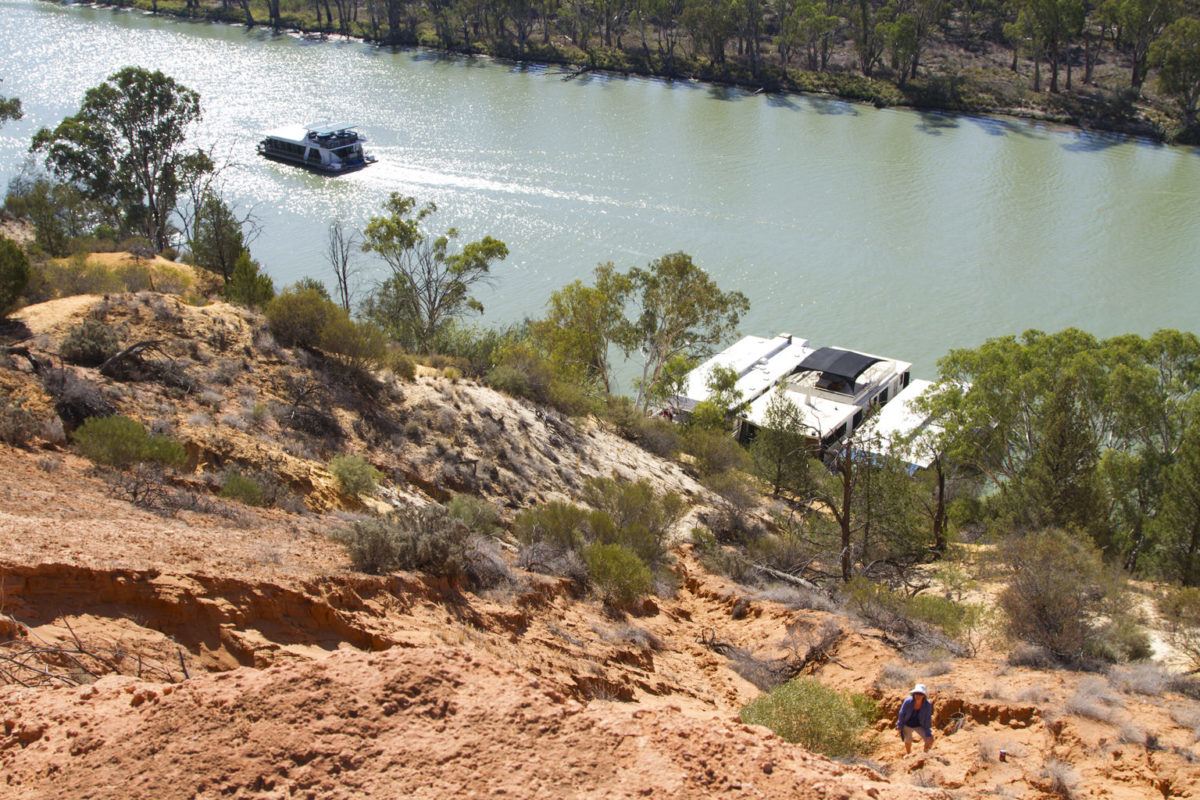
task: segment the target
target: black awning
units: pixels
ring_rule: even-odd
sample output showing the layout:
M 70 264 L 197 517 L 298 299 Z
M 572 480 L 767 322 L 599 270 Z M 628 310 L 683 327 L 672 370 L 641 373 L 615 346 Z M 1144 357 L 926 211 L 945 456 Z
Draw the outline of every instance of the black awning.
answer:
M 824 347 L 815 351 L 804 359 L 797 369 L 815 371 L 853 383 L 869 367 L 882 359 L 855 352 L 828 347 Z

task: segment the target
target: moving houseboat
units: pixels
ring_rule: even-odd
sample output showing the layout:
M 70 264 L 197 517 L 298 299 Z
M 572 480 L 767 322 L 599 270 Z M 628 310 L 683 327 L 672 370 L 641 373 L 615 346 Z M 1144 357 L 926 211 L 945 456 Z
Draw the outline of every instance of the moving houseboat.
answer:
M 299 165 L 315 171 L 330 174 L 338 174 L 358 169 L 375 161 L 375 157 L 365 154 L 363 147 L 366 137 L 357 132 L 352 124 L 318 124 L 286 126 L 266 133 L 257 148 L 259 154 L 270 159 Z

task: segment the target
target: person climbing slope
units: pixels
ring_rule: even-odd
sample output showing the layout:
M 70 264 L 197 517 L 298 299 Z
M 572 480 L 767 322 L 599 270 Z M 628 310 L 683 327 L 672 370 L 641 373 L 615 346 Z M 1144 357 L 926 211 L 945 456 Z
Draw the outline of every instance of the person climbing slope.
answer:
M 897 727 L 905 747 L 906 754 L 911 753 L 912 743 L 918 735 L 924 740 L 924 752 L 929 752 L 933 744 L 932 721 L 933 703 L 929 700 L 924 684 L 917 683 L 902 703 L 898 714 Z

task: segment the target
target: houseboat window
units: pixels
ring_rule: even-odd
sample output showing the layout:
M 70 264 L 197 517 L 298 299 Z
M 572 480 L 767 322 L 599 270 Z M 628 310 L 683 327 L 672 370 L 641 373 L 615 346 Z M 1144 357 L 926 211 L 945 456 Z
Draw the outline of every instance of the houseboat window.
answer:
M 906 370 L 902 375 L 901 380 L 901 384 L 902 388 L 907 387 L 910 381 L 910 373 Z
M 853 419 L 853 426 L 856 428 L 862 423 L 864 415 L 864 410 L 859 410 L 855 415 Z
M 889 396 L 889 388 L 885 388 L 880 394 L 879 399 L 880 404 L 887 403 Z

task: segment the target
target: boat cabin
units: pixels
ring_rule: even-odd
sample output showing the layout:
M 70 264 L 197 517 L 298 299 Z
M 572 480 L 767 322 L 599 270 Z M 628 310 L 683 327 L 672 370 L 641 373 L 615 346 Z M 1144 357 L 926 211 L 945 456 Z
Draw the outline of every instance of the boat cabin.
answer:
M 271 159 L 296 164 L 319 172 L 330 173 L 341 173 L 360 168 L 376 160 L 364 152 L 363 147 L 366 137 L 359 133 L 352 124 L 318 124 L 285 126 L 266 133 L 258 145 L 259 154 Z
M 685 415 L 709 397 L 708 380 L 717 365 L 729 367 L 739 374 L 737 406 L 730 410 L 738 420 L 738 437 L 748 441 L 765 424 L 767 408 L 776 392 L 782 392 L 799 409 L 817 450 L 823 451 L 853 433 L 875 409 L 884 405 L 909 385 L 911 363 L 841 348 L 812 346 L 808 340 L 794 338 L 788 333 L 769 339 L 749 336 L 700 365 L 688 375 L 682 394 L 674 399 L 674 407 Z

